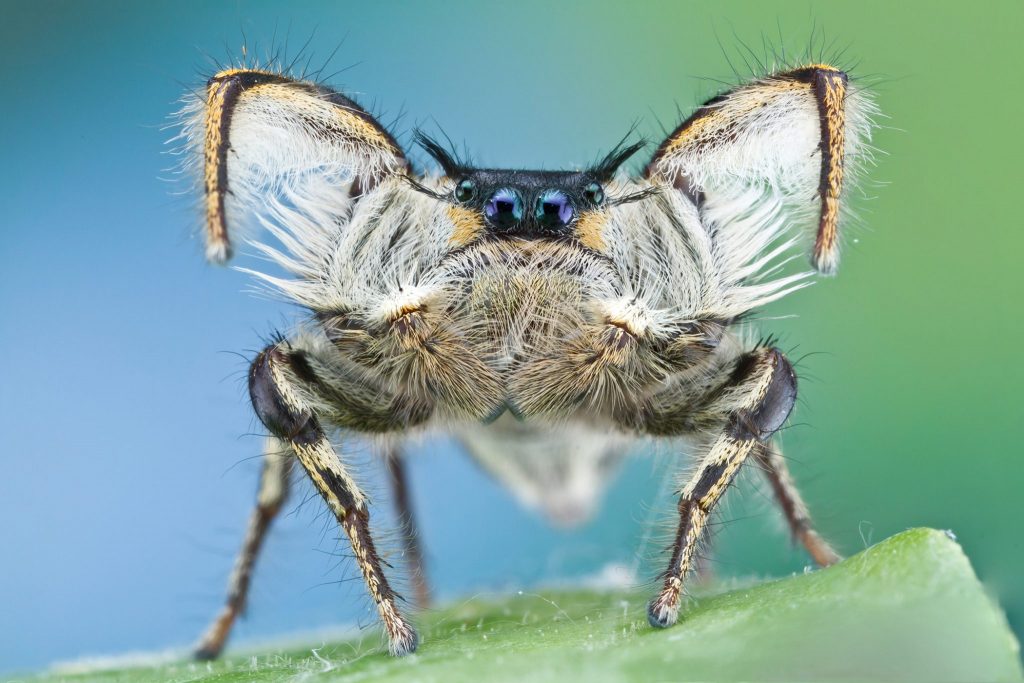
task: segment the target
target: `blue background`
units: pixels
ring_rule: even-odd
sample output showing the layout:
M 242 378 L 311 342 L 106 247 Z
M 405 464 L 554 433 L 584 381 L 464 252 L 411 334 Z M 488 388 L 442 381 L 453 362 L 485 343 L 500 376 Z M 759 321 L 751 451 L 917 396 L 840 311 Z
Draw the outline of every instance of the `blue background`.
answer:
M 741 39 L 759 46 L 765 33 L 792 51 L 824 36 L 876 81 L 887 120 L 876 138 L 881 155 L 861 229 L 839 276 L 774 306 L 766 316 L 798 316 L 764 323 L 797 355 L 813 352 L 802 364 L 801 404 L 784 442 L 823 531 L 849 553 L 903 528 L 921 524 L 953 528 L 1018 629 L 1024 621 L 1019 493 L 1024 476 L 1020 444 L 1022 365 L 1014 360 L 1021 328 L 1019 213 L 1022 95 L 994 65 L 1020 65 L 1021 2 L 992 3 L 984 14 L 971 7 L 880 3 L 740 5 L 716 12 L 704 3 L 467 4 L 268 3 L 5 2 L 0 26 L 1 182 L 4 209 L 0 224 L 0 431 L 0 671 L 30 668 L 80 655 L 188 645 L 215 612 L 253 499 L 261 440 L 244 392 L 244 358 L 298 313 L 283 304 L 247 295 L 247 277 L 202 263 L 194 198 L 174 196 L 164 127 L 184 88 L 200 86 L 218 61 L 239 55 L 243 32 L 257 54 L 287 38 L 291 55 L 312 36 L 304 53 L 318 65 L 342 43 L 326 72 L 351 67 L 330 81 L 391 118 L 404 109 L 397 133 L 437 121 L 484 164 L 565 167 L 590 162 L 636 122 L 652 138 L 720 86 L 702 76 L 734 81 L 726 56 L 742 66 Z M 665 458 L 641 457 L 629 463 L 596 520 L 575 533 L 553 531 L 478 472 L 450 443 L 429 443 L 412 464 L 413 487 L 435 587 L 448 596 L 590 574 L 612 560 L 630 565 L 656 554 L 672 506 L 663 493 Z M 272 534 L 239 640 L 334 623 L 374 623 L 356 575 L 319 503 L 304 487 Z M 808 560 L 790 545 L 762 486 L 752 476 L 724 505 L 715 570 L 723 576 L 796 572 Z M 372 491 L 382 492 L 377 465 L 369 460 L 361 467 Z

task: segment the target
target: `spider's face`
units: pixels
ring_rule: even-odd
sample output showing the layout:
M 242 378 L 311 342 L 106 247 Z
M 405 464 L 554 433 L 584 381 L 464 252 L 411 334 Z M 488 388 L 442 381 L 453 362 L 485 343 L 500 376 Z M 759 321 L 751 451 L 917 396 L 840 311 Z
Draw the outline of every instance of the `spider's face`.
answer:
M 587 169 L 572 171 L 536 171 L 475 168 L 460 162 L 438 143 L 421 134 L 417 140 L 442 169 L 443 175 L 431 188 L 422 188 L 438 202 L 450 235 L 448 246 L 456 249 L 473 244 L 534 242 L 539 248 L 543 243 L 575 244 L 593 252 L 604 252 L 606 247 L 602 232 L 612 206 L 645 198 L 649 192 L 641 187 L 639 192 L 624 193 L 609 187 L 621 188 L 614 178 L 619 167 L 642 147 L 642 143 L 616 145 L 598 164 Z
M 597 177 L 587 172 L 519 171 L 486 169 L 465 170 L 456 180 L 453 188 L 446 198 L 450 204 L 462 211 L 474 214 L 481 231 L 480 237 L 507 237 L 529 239 L 579 238 L 577 228 L 603 209 L 605 202 L 604 188 Z

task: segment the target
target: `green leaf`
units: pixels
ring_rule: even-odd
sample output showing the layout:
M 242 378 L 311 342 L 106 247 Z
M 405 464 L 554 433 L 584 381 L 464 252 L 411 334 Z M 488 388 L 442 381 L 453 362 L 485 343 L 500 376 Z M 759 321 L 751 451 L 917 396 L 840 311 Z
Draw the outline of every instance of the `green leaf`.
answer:
M 1024 681 L 1017 644 L 1001 612 L 981 586 L 962 550 L 946 533 L 917 528 L 891 538 L 831 568 L 694 600 L 683 612 L 679 625 L 666 630 L 652 630 L 645 620 L 645 605 L 650 591 L 596 593 L 559 591 L 470 600 L 440 610 L 425 612 L 418 620 L 423 637 L 419 653 L 400 660 L 382 654 L 379 634 L 312 648 L 242 654 L 230 653 L 224 661 L 208 665 L 183 661 L 155 667 L 85 672 L 58 671 L 34 680 L 79 682 L 218 681 L 478 681 L 553 682 L 742 680 L 747 681 L 913 680 L 928 681 Z

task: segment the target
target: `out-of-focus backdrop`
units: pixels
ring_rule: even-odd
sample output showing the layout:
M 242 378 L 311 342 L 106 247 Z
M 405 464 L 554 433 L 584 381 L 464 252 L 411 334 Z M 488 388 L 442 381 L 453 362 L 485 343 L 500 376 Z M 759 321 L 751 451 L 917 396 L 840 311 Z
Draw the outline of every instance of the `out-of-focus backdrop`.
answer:
M 883 113 L 870 198 L 858 204 L 863 225 L 849 242 L 841 273 L 766 310 L 764 327 L 802 360 L 801 401 L 783 443 L 823 532 L 848 553 L 910 526 L 952 528 L 1017 630 L 1024 628 L 1024 547 L 1019 503 L 1024 474 L 1022 446 L 1021 269 L 1022 48 L 1024 5 L 1018 0 L 983 3 L 716 3 L 533 2 L 499 3 L 6 2 L 0 23 L 0 184 L 3 207 L 0 223 L 0 433 L 0 671 L 22 670 L 81 655 L 186 645 L 215 613 L 253 497 L 261 441 L 243 389 L 244 354 L 297 314 L 283 304 L 247 295 L 247 276 L 203 264 L 192 201 L 173 196 L 165 125 L 179 95 L 247 45 L 259 55 L 273 44 L 336 73 L 329 81 L 393 120 L 403 142 L 414 125 L 440 126 L 484 164 L 558 168 L 587 163 L 633 125 L 653 139 L 736 75 L 768 43 L 792 56 L 812 44 L 875 86 Z M 425 538 L 431 577 L 442 597 L 590 575 L 615 562 L 629 568 L 657 553 L 661 520 L 672 507 L 661 482 L 667 463 L 648 456 L 633 460 L 613 486 L 598 517 L 577 532 L 555 531 L 518 506 L 447 442 L 432 442 L 411 462 L 415 504 Z M 304 488 L 271 536 L 238 639 L 259 638 L 336 623 L 373 623 L 363 592 L 332 528 Z M 721 576 L 778 575 L 800 570 L 809 560 L 790 545 L 763 486 L 750 476 L 725 504 L 713 568 Z M 383 481 L 370 461 L 363 467 L 370 482 Z M 640 579 L 651 577 L 650 564 L 639 563 Z

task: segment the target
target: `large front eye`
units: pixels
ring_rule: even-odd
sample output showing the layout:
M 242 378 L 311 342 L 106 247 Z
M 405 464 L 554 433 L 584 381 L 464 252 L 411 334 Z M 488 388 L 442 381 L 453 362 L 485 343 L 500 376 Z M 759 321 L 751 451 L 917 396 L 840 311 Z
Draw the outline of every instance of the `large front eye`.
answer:
M 587 185 L 584 189 L 584 196 L 594 205 L 599 206 L 604 203 L 605 196 L 603 188 L 599 183 L 594 182 Z
M 520 222 L 523 216 L 523 202 L 517 191 L 507 188 L 503 188 L 494 192 L 484 207 L 485 216 L 490 223 L 499 228 L 508 229 Z
M 574 216 L 575 210 L 571 200 L 565 193 L 559 190 L 546 190 L 537 200 L 535 211 L 535 218 L 540 226 L 550 229 L 557 229 L 565 226 L 570 223 Z
M 459 182 L 454 191 L 454 195 L 456 200 L 461 203 L 465 203 L 472 200 L 476 195 L 476 185 L 471 179 L 464 179 Z

